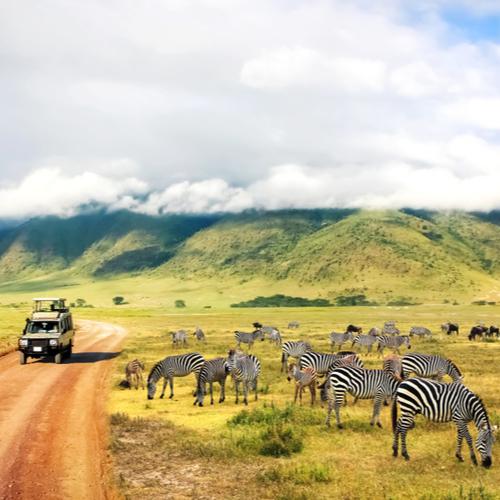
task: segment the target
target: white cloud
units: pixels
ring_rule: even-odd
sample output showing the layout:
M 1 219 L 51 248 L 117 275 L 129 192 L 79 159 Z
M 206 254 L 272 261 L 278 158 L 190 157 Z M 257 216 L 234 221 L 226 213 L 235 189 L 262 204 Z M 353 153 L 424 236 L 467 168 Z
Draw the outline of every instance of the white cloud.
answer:
M 132 196 L 145 193 L 147 189 L 146 183 L 135 178 L 125 178 L 119 179 L 107 177 L 90 172 L 86 172 L 72 176 L 65 175 L 59 168 L 41 168 L 31 173 L 17 185 L 13 186 L 0 188 L 0 218 L 26 218 L 44 215 L 70 216 L 78 212 L 82 206 L 89 205 L 114 206 L 127 194 Z
M 492 98 L 477 98 L 461 99 L 443 106 L 442 112 L 445 117 L 454 122 L 482 129 L 493 130 L 500 130 L 500 96 Z

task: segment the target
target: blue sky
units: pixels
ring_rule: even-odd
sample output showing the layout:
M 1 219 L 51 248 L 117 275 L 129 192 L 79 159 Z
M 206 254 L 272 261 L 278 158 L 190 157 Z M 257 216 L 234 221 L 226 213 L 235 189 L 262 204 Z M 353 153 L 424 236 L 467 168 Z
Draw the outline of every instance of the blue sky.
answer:
M 461 8 L 443 8 L 441 12 L 442 19 L 451 26 L 457 37 L 475 42 L 482 41 L 500 42 L 500 14 L 492 13 L 482 13 L 474 12 L 469 9 Z

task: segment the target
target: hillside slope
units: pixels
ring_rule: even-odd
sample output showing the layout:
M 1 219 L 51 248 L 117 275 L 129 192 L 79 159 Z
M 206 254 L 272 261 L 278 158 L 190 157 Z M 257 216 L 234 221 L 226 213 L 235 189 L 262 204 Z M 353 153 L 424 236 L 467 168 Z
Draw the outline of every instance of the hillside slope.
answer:
M 55 274 L 106 279 L 148 271 L 148 278 L 161 280 L 167 277 L 182 280 L 240 284 L 254 280 L 282 283 L 283 291 L 293 282 L 295 288 L 313 289 L 323 296 L 335 297 L 340 294 L 364 294 L 370 298 L 384 301 L 403 296 L 423 299 L 489 297 L 500 292 L 500 218 L 495 214 L 433 213 L 420 211 L 288 210 L 272 212 L 253 212 L 233 215 L 205 216 L 172 215 L 155 217 L 124 212 L 83 215 L 67 219 L 47 218 L 32 220 L 14 229 L 0 231 L 0 277 L 2 281 L 23 280 L 37 276 Z

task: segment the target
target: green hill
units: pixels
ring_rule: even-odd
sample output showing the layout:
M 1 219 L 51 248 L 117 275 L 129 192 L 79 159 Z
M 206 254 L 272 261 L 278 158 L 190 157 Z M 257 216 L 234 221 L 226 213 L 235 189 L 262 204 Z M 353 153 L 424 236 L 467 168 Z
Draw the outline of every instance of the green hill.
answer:
M 273 283 L 274 292 L 295 292 L 303 288 L 305 294 L 333 299 L 339 295 L 363 294 L 369 299 L 384 303 L 401 297 L 430 300 L 486 298 L 490 300 L 500 299 L 500 214 L 436 213 L 412 210 L 389 211 L 327 210 L 286 210 L 213 216 L 169 215 L 154 217 L 126 212 L 89 214 L 65 219 L 52 217 L 31 220 L 20 226 L 0 231 L 0 281 L 19 282 L 32 278 L 57 275 L 60 282 L 65 276 L 110 280 L 122 276 L 147 274 L 147 279 L 210 282 L 236 287 L 252 282 L 259 282 L 259 295 L 266 295 L 266 283 Z

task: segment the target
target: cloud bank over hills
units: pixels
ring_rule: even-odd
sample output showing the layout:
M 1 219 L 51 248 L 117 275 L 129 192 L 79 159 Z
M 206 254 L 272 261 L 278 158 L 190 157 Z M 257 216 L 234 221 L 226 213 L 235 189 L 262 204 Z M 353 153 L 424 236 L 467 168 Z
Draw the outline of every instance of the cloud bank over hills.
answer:
M 69 216 L 90 205 L 125 208 L 149 214 L 168 212 L 236 212 L 250 208 L 346 207 L 487 210 L 500 208 L 500 79 L 500 38 L 491 27 L 500 21 L 500 6 L 495 0 L 352 1 L 330 0 L 191 0 L 143 3 L 90 1 L 78 4 L 52 0 L 22 2 L 6 1 L 0 8 L 0 218 L 21 218 L 50 214 Z

